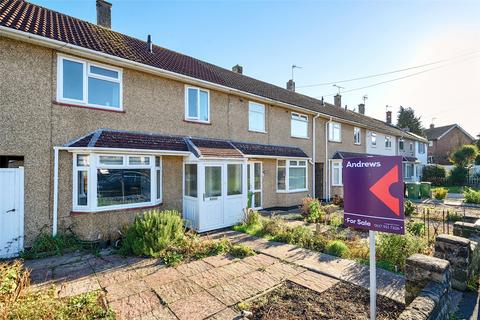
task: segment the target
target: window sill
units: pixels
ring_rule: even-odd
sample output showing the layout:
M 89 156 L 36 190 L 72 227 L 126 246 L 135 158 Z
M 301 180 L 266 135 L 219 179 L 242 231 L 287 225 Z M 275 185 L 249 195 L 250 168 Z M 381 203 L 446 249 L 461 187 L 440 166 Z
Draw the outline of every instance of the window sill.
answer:
M 335 187 L 343 187 L 343 184 L 333 184 L 330 186 Z
M 308 189 L 302 189 L 298 190 L 276 190 L 276 193 L 280 193 L 285 194 L 295 193 L 308 192 Z
M 206 125 L 211 125 L 211 122 L 200 121 L 188 119 L 183 119 L 184 122 L 197 124 Z
M 136 211 L 140 210 L 151 209 L 160 208 L 163 204 L 163 202 L 153 205 L 135 207 L 125 208 L 116 208 L 108 209 L 104 210 L 104 209 L 100 210 L 88 211 L 76 211 L 72 210 L 70 213 L 71 216 L 80 215 L 90 214 L 103 213 L 115 212 L 126 211 Z
M 86 105 L 81 104 L 69 103 L 53 100 L 52 99 L 52 104 L 60 106 L 69 107 L 73 107 L 77 108 L 93 110 L 100 111 L 111 112 L 120 113 L 124 113 L 126 112 L 122 109 L 118 109 L 118 110 L 111 108 L 104 108 Z
M 354 145 L 360 146 L 362 144 L 360 143 L 354 143 Z
M 267 131 L 262 131 L 258 130 L 248 129 L 249 132 L 256 133 L 267 134 Z
M 307 136 L 308 137 L 297 136 L 291 135 L 292 138 L 299 139 L 309 140 L 311 138 Z
M 333 143 L 342 143 L 341 139 L 340 141 L 331 140 L 328 140 L 328 142 Z

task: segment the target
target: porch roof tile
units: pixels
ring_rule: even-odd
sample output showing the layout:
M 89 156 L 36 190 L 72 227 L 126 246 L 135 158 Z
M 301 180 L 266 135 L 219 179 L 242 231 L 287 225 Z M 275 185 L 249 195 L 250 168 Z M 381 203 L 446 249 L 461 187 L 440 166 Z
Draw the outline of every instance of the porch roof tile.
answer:
M 343 159 L 355 157 L 361 158 L 364 157 L 382 156 L 381 155 L 362 153 L 358 153 L 341 151 L 337 151 L 333 156 L 332 159 Z M 414 157 L 402 156 L 402 161 L 407 162 L 416 162 L 418 158 Z
M 297 147 L 287 146 L 270 145 L 253 143 L 241 142 L 232 142 L 233 145 L 245 155 L 250 156 L 261 156 L 284 157 L 295 157 L 308 158 L 308 155 L 301 149 Z
M 234 158 L 243 158 L 243 154 L 239 151 L 228 141 L 224 140 L 220 140 L 199 138 L 187 138 L 196 148 L 200 153 L 201 156 L 208 157 Z

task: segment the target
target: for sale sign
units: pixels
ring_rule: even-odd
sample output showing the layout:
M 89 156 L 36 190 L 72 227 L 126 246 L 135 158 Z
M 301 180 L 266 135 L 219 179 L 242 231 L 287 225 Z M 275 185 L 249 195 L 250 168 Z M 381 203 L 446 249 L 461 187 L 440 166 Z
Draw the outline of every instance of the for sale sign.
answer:
M 404 211 L 403 202 L 404 188 L 402 174 L 402 157 L 398 156 L 372 156 L 374 157 L 352 158 L 343 159 L 344 208 L 344 221 L 345 225 L 356 228 L 400 234 L 404 234 Z

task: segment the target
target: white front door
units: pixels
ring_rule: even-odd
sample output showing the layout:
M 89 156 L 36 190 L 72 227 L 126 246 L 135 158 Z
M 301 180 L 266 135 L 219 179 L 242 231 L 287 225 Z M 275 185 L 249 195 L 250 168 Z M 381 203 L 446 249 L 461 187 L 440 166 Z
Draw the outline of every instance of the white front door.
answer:
M 204 167 L 204 191 L 203 198 L 204 204 L 200 219 L 201 219 L 202 229 L 209 230 L 222 227 L 224 226 L 224 216 L 223 212 L 224 206 L 224 193 L 223 182 L 225 173 L 221 164 L 206 164 Z
M 0 258 L 7 258 L 15 256 L 23 249 L 24 225 L 23 200 L 24 186 L 23 182 L 24 174 L 23 168 L 17 168 L 13 169 L 0 169 Z
M 249 204 L 251 208 L 258 209 L 262 208 L 262 167 L 262 162 L 249 162 L 247 166 L 247 179 L 248 195 L 251 199 Z

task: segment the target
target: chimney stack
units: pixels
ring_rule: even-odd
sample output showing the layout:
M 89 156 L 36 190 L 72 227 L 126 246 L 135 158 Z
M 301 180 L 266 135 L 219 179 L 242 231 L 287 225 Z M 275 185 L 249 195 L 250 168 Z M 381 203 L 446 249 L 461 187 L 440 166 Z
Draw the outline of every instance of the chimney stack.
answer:
M 293 79 L 292 79 L 288 81 L 286 85 L 286 88 L 287 90 L 295 92 L 295 81 L 294 83 Z
M 359 104 L 358 107 L 358 112 L 363 115 L 365 114 L 365 104 L 361 103 L 363 104 Z
M 334 105 L 338 107 L 341 107 L 341 96 L 340 94 L 336 94 L 334 97 Z
M 153 45 L 151 35 L 148 35 L 147 38 L 147 48 L 149 52 L 149 53 L 153 53 Z
M 387 124 L 392 124 L 392 111 L 386 111 L 386 120 Z
M 433 129 L 435 127 L 433 123 L 430 124 L 430 129 Z
M 96 0 L 97 20 L 97 25 L 110 29 L 111 29 L 111 10 L 112 4 L 106 1 L 102 0 Z
M 243 74 L 243 67 L 238 64 L 236 64 L 236 65 L 232 67 L 232 71 L 236 73 Z

